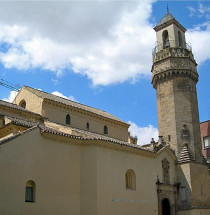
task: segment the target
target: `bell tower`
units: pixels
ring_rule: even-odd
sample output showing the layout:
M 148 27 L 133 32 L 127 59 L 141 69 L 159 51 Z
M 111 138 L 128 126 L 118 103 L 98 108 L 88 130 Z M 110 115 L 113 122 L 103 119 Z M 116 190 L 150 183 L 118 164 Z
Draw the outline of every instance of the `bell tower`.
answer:
M 153 51 L 152 80 L 153 87 L 156 89 L 158 120 L 159 134 L 165 142 L 169 144 L 171 149 L 175 152 L 177 159 L 177 172 L 174 186 L 176 187 L 176 210 L 182 214 L 190 215 L 193 210 L 200 209 L 194 214 L 198 214 L 210 213 L 210 192 L 208 168 L 204 161 L 202 153 L 201 142 L 198 107 L 197 98 L 196 85 L 198 81 L 197 65 L 193 55 L 191 47 L 186 43 L 185 36 L 186 29 L 167 11 L 167 13 L 155 28 L 157 40 L 156 46 Z
M 203 158 L 201 148 L 200 131 L 198 107 L 197 99 L 196 84 L 198 81 L 197 65 L 190 46 L 186 43 L 185 34 L 186 30 L 167 10 L 167 13 L 155 28 L 157 40 L 156 45 L 153 51 L 152 80 L 153 86 L 156 90 L 158 118 L 159 135 L 163 136 L 164 141 L 170 144 L 171 148 L 175 151 L 178 161 L 193 160 L 202 164 Z

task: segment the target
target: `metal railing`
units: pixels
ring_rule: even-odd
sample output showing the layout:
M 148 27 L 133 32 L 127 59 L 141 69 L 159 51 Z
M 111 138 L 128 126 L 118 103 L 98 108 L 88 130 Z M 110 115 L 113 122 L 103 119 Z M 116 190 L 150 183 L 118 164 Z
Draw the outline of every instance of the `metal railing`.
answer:
M 192 51 L 191 45 L 185 42 L 182 42 L 173 40 L 170 40 L 166 41 L 167 42 L 161 44 L 157 44 L 153 50 L 153 54 L 154 54 L 160 51 L 170 47 L 173 48 L 184 48 L 188 50 L 188 51 Z
M 185 42 L 181 42 L 181 43 L 178 41 L 173 40 L 169 40 L 164 43 L 163 43 L 156 45 L 152 52 L 153 57 L 153 61 L 159 56 L 165 53 L 165 54 L 172 51 L 170 50 L 172 49 L 176 49 L 178 52 L 178 50 L 182 51 L 187 50 L 190 52 L 192 52 L 192 50 L 191 45 Z

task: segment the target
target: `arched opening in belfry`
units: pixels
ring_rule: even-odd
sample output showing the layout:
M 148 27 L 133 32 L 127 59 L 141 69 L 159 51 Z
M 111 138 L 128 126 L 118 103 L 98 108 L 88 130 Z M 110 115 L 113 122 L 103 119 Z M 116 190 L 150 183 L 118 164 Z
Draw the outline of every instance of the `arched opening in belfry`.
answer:
M 179 47 L 183 47 L 182 36 L 180 31 L 178 31 L 178 37 Z
M 162 201 L 162 215 L 171 215 L 170 207 L 170 203 L 168 199 L 166 198 L 165 197 Z
M 164 30 L 162 35 L 163 41 L 163 47 L 164 49 L 170 47 L 169 38 L 168 31 L 166 30 Z

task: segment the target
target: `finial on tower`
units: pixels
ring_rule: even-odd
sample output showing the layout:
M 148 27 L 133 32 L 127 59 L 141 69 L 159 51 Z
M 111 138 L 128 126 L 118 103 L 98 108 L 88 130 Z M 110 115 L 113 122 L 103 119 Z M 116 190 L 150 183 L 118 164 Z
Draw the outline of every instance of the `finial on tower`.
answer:
M 169 8 L 167 3 L 167 13 L 169 13 Z

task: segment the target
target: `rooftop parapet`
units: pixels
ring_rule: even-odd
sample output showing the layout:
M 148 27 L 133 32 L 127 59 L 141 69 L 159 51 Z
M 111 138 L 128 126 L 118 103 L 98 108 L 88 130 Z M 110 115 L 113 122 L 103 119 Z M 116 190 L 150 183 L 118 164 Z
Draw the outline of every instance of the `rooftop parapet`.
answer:
M 153 49 L 152 53 L 153 57 L 153 62 L 155 62 L 171 56 L 174 57 L 191 57 L 194 61 L 194 57 L 193 57 L 191 45 L 188 45 L 190 44 L 184 42 L 181 44 L 177 45 L 175 40 L 170 40 L 166 43 L 159 44 Z

